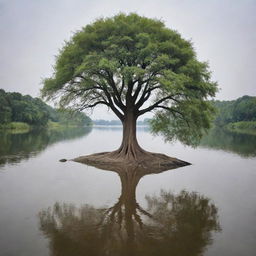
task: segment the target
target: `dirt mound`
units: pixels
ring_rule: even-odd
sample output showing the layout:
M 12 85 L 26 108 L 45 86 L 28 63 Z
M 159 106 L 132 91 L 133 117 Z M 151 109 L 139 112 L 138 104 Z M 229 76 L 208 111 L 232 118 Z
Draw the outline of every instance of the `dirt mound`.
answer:
M 140 168 L 146 169 L 150 172 L 159 172 L 180 167 L 190 165 L 190 163 L 158 153 L 152 153 L 146 151 L 140 154 L 135 158 L 128 158 L 118 155 L 116 151 L 111 152 L 103 152 L 85 156 L 81 156 L 71 160 L 73 161 L 94 166 L 101 169 L 112 170 L 113 168 L 117 168 L 121 166 L 139 167 Z

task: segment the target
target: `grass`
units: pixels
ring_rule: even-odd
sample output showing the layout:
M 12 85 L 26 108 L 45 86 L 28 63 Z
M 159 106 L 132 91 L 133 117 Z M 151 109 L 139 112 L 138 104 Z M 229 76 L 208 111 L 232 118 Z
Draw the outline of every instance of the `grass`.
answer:
M 0 125 L 0 131 L 1 129 L 3 130 L 7 130 L 11 132 L 12 133 L 23 133 L 27 132 L 31 129 L 30 125 L 26 124 L 28 123 L 20 122 L 10 122 L 12 123 L 4 124 Z
M 256 121 L 243 121 L 241 122 L 230 123 L 227 125 L 227 129 L 230 131 L 239 133 L 248 134 L 256 135 Z

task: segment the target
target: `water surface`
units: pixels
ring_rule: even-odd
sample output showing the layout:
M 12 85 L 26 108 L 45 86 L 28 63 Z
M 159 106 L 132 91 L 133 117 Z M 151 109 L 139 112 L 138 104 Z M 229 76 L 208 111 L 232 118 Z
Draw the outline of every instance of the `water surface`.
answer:
M 105 128 L 81 129 L 58 132 L 33 131 L 27 134 L 0 134 L 0 255 L 27 255 L 148 255 L 254 255 L 256 250 L 256 150 L 255 137 L 215 131 L 202 141 L 202 146 L 195 149 L 183 146 L 179 143 L 165 144 L 160 137 L 152 137 L 146 129 L 142 128 L 137 131 L 140 144 L 149 151 L 164 153 L 192 163 L 192 165 L 156 174 L 141 170 L 130 170 L 125 167 L 121 170 L 103 170 L 73 162 L 59 163 L 58 159 L 65 158 L 69 159 L 82 155 L 112 150 L 118 147 L 121 140 L 121 128 Z

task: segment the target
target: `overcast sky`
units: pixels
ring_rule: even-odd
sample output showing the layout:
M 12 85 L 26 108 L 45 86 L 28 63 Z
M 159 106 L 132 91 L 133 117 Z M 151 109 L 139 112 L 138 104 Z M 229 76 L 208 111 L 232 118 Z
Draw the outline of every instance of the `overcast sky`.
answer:
M 1 41 L 0 54 L 0 87 L 7 91 L 16 91 L 38 97 L 42 79 L 51 75 L 55 56 L 65 40 L 69 39 L 75 31 L 101 17 L 112 16 L 120 12 L 134 12 L 148 17 L 162 19 L 168 27 L 179 31 L 183 38 L 192 40 L 200 61 L 209 61 L 213 79 L 219 83 L 220 91 L 217 95 L 217 99 L 226 100 L 235 99 L 243 95 L 249 95 L 256 96 L 256 0 L 131 0 L 127 1 L 119 0 L 0 0 L 0 31 Z M 101 110 L 96 112 L 93 118 L 107 118 L 105 112 Z

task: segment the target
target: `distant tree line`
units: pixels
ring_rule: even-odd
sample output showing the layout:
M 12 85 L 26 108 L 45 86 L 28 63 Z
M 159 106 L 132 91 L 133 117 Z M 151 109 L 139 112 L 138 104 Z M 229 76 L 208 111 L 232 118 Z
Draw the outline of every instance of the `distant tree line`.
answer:
M 76 111 L 69 109 L 54 109 L 53 115 L 54 113 L 55 117 L 50 120 L 66 125 L 74 125 L 78 126 L 91 125 L 92 123 L 92 121 L 85 113 Z
M 119 120 L 109 120 L 100 119 L 96 120 L 93 120 L 93 124 L 96 125 L 113 126 L 118 125 L 122 125 L 121 121 Z M 146 119 L 137 121 L 137 125 L 141 125 L 140 126 L 144 125 L 148 125 L 150 120 L 149 118 L 144 118 Z
M 89 125 L 93 122 L 89 117 L 82 112 L 79 112 L 67 109 L 56 109 L 44 103 L 41 99 L 32 97 L 28 95 L 23 95 L 16 92 L 6 92 L 2 89 L 0 89 L 0 125 L 7 124 L 13 122 L 23 122 L 35 126 L 46 126 L 49 121 L 56 122 L 66 125 L 72 124 L 80 126 Z M 256 121 L 256 97 L 248 96 L 243 96 L 243 97 L 230 101 L 213 101 L 217 111 L 216 117 L 214 123 L 218 126 L 224 126 L 231 123 Z M 93 125 L 121 125 L 121 120 L 105 120 L 101 119 L 99 120 L 94 120 Z M 150 121 L 149 117 L 141 121 L 137 121 L 137 125 L 148 125 Z
M 228 101 L 216 101 L 214 102 L 215 106 L 217 109 L 217 115 L 215 120 L 215 124 L 218 126 L 224 126 L 230 123 L 254 121 L 256 121 L 256 97 L 248 96 L 243 96 L 243 97 L 236 99 L 238 100 Z
M 256 121 L 256 97 L 250 96 L 244 96 L 235 100 L 229 101 L 220 101 L 218 100 L 213 102 L 217 110 L 216 115 L 214 122 L 216 126 L 224 126 L 231 123 L 244 122 L 251 122 Z M 121 125 L 121 121 L 117 120 L 105 120 L 99 119 L 101 120 L 95 120 L 93 121 L 94 125 Z M 149 118 L 145 118 L 143 121 L 137 121 L 137 125 L 147 125 L 151 122 Z
M 0 125 L 7 124 L 13 122 L 23 122 L 35 126 L 46 126 L 49 121 L 58 122 L 65 124 L 69 123 L 79 125 L 86 125 L 91 123 L 91 119 L 82 112 L 77 112 L 69 110 L 55 109 L 48 105 L 44 103 L 41 99 L 32 97 L 28 95 L 23 95 L 19 93 L 15 92 L 6 92 L 2 89 L 0 89 Z

